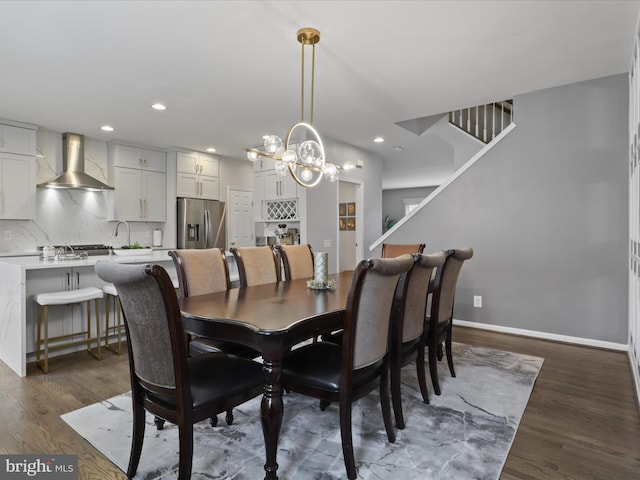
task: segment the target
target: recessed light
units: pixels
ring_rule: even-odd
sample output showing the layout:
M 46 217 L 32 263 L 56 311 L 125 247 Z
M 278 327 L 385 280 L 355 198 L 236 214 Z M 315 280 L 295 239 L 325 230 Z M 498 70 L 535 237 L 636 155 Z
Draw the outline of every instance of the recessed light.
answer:
M 153 103 L 151 107 L 156 110 L 161 111 L 163 111 L 167 109 L 167 108 L 164 104 L 160 103 Z
M 399 146 L 395 146 L 394 149 L 395 151 L 402 152 L 403 150 L 403 148 Z
M 100 127 L 102 131 L 109 132 L 113 132 L 114 130 L 114 128 L 112 126 L 108 125 L 104 125 Z
M 216 149 L 212 147 L 208 147 L 207 149 L 206 147 L 206 151 L 210 153 L 212 153 L 216 152 Z
M 384 138 L 380 136 L 379 136 L 375 138 L 374 137 L 374 142 L 376 143 L 380 143 L 384 142 Z

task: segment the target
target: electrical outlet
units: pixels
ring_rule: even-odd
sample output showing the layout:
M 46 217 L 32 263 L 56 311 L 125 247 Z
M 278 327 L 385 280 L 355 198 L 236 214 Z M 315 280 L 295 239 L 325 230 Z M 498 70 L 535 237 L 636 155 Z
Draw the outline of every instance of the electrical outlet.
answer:
M 151 231 L 147 231 L 147 238 L 150 238 L 152 236 L 152 232 Z
M 331 239 L 325 239 L 324 242 L 324 247 L 327 248 L 331 248 L 332 244 L 332 243 Z
M 10 230 L 6 230 L 5 233 L 5 239 L 10 240 L 12 237 L 12 232 Z
M 482 308 L 482 296 L 475 296 L 473 297 L 474 307 L 478 308 Z

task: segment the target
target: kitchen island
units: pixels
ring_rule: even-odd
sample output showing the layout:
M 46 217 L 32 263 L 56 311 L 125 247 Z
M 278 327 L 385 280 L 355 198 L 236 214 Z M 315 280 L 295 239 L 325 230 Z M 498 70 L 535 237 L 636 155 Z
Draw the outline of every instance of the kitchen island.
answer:
M 120 263 L 137 264 L 158 264 L 164 267 L 172 278 L 177 278 L 172 259 L 168 254 L 168 250 L 156 250 L 146 255 L 98 255 L 76 260 L 43 260 L 38 256 L 0 257 L 0 347 L 0 359 L 20 376 L 26 376 L 26 361 L 34 358 L 36 346 L 36 322 L 37 310 L 33 297 L 39 293 L 57 291 L 90 286 L 102 287 L 105 283 L 96 276 L 94 267 L 97 261 L 102 260 Z M 82 322 L 86 322 L 86 314 L 81 314 L 79 306 L 66 308 L 60 307 L 51 310 L 50 335 L 82 330 Z M 101 324 L 104 325 L 104 301 L 101 301 Z M 100 330 L 104 335 L 104 326 Z

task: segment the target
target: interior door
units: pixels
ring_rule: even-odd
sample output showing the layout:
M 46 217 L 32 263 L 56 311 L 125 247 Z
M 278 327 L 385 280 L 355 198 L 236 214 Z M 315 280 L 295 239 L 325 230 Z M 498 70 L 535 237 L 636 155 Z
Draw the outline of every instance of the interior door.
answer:
M 255 238 L 253 218 L 253 195 L 251 190 L 237 187 L 229 187 L 228 192 L 228 243 L 229 247 L 244 247 L 255 246 Z

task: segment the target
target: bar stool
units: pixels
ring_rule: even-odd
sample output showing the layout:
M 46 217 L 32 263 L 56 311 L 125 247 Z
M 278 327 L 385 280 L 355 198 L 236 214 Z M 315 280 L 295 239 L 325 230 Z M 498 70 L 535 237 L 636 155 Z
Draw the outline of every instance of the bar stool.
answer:
M 87 352 L 101 361 L 99 311 L 99 299 L 103 298 L 103 291 L 93 286 L 81 289 L 37 294 L 35 300 L 38 305 L 37 322 L 37 338 L 36 363 L 44 372 L 48 374 L 48 363 L 49 349 L 61 348 L 87 341 Z M 87 329 L 79 332 L 49 337 L 49 325 L 48 310 L 50 305 L 67 305 L 87 302 Z M 91 337 L 91 300 L 95 300 L 96 337 Z M 44 306 L 44 339 L 41 334 L 42 308 Z M 44 346 L 44 365 L 40 362 L 41 346 Z M 79 335 L 86 335 L 87 339 L 66 340 Z M 96 352 L 91 351 L 91 340 L 96 340 Z M 49 341 L 58 342 L 53 345 L 49 345 Z
M 105 311 L 106 315 L 105 334 L 105 349 L 117 354 L 120 355 L 122 352 L 121 343 L 122 345 L 122 336 L 124 332 L 121 316 L 121 307 L 119 297 L 116 289 L 113 284 L 106 284 L 102 289 L 106 297 L 105 303 L 106 303 Z M 112 330 L 117 334 L 117 348 L 111 347 L 109 345 L 109 337 Z M 112 327 L 110 324 L 110 308 L 111 300 L 113 301 L 114 311 L 117 321 Z

